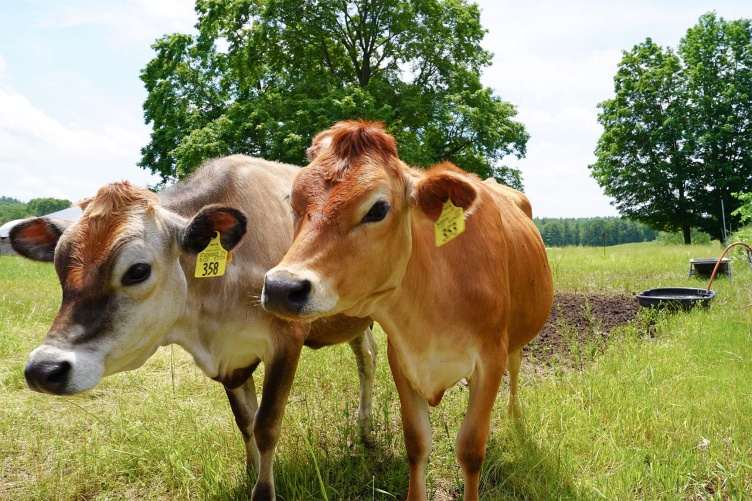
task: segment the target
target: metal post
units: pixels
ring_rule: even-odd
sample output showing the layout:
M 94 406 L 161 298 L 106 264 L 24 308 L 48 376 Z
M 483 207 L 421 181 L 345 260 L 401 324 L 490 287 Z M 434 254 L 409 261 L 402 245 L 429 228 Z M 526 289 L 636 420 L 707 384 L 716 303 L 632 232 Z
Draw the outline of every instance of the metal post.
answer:
M 721 198 L 722 217 L 723 231 L 723 242 L 724 246 L 727 245 L 727 234 L 726 230 L 725 213 L 724 201 Z

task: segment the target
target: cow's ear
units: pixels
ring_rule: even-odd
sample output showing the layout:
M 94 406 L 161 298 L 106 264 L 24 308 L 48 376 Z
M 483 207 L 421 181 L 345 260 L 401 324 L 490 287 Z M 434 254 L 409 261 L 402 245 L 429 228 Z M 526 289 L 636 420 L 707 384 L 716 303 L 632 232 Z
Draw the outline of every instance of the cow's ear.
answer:
M 472 182 L 472 177 L 452 164 L 445 163 L 430 169 L 414 184 L 411 197 L 413 205 L 419 207 L 431 220 L 435 221 L 439 218 L 445 202 L 450 198 L 455 206 L 460 207 L 467 213 L 471 213 L 480 200 L 480 194 L 478 189 Z
M 238 244 L 246 232 L 247 218 L 242 211 L 229 207 L 217 205 L 209 205 L 202 208 L 192 219 L 182 233 L 180 241 L 183 249 L 187 252 L 197 254 L 205 249 L 213 237 L 215 232 L 219 233 L 222 247 L 226 250 L 231 250 Z
M 48 218 L 33 218 L 21 222 L 12 227 L 9 233 L 9 237 L 11 245 L 15 252 L 27 258 L 37 261 L 52 262 L 54 259 L 54 252 L 59 239 L 62 234 L 71 223 L 70 222 Z

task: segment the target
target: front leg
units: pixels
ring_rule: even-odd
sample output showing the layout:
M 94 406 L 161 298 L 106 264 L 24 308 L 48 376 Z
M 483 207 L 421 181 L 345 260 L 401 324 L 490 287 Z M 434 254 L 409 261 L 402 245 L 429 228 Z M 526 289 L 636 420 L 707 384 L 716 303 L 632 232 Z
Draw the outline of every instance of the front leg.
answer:
M 261 402 L 256 415 L 253 431 L 259 454 L 259 465 L 257 482 L 252 492 L 252 500 L 276 500 L 275 493 L 273 471 L 273 456 L 279 438 L 287 400 L 292 386 L 304 340 L 308 327 L 298 323 L 284 322 L 285 327 L 276 332 L 274 351 L 269 360 L 264 360 L 265 370 Z
M 355 356 L 359 374 L 360 394 L 358 413 L 358 421 L 361 440 L 364 444 L 368 444 L 370 441 L 373 390 L 375 375 L 376 363 L 378 347 L 370 327 L 366 329 L 363 333 L 350 341 L 349 344 Z
M 478 499 L 479 481 L 481 468 L 485 458 L 487 441 L 494 402 L 501 383 L 506 361 L 506 352 L 499 356 L 490 356 L 489 352 L 478 364 L 470 381 L 469 391 L 470 391 L 468 407 L 459 433 L 456 440 L 456 453 L 463 471 L 464 481 L 464 501 L 473 501 Z
M 243 437 L 246 453 L 247 468 L 252 467 L 257 475 L 259 472 L 259 452 L 256 442 L 253 429 L 255 416 L 258 409 L 258 402 L 252 374 L 241 387 L 231 389 L 226 387 L 225 388 L 236 423 Z
M 400 399 L 404 439 L 409 465 L 409 487 L 407 500 L 427 500 L 426 481 L 426 470 L 428 459 L 432 444 L 432 438 L 427 401 L 415 390 L 400 368 L 398 356 L 391 342 L 387 343 L 387 351 L 389 363 Z

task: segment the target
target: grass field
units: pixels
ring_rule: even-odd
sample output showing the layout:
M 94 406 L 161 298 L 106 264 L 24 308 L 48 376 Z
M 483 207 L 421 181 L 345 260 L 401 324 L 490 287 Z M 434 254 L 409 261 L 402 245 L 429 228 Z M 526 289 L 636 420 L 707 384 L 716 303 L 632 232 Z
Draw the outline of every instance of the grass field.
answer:
M 652 337 L 646 335 L 645 320 L 612 333 L 607 348 L 580 371 L 537 373 L 523 369 L 521 397 L 526 423 L 521 429 L 505 416 L 506 387 L 500 391 L 482 477 L 482 499 L 752 499 L 752 270 L 738 257 L 732 263 L 734 278 L 717 278 L 712 287 L 719 294 L 708 311 L 655 316 Z M 27 390 L 22 371 L 29 352 L 41 342 L 59 306 L 60 291 L 52 266 L 2 256 L 0 268 L 0 499 L 246 499 L 254 481 L 244 472 L 244 449 L 221 386 L 207 379 L 179 347 L 163 347 L 142 369 L 105 378 L 94 390 L 72 397 L 52 397 Z M 276 483 L 280 499 L 403 499 L 407 489 L 407 463 L 404 455 L 397 397 L 386 360 L 385 335 L 377 331 L 380 348 L 374 405 L 374 448 L 366 449 L 357 442 L 357 371 L 348 346 L 304 352 L 288 406 L 275 464 Z M 706 287 L 707 281 L 687 277 L 688 259 L 720 255 L 720 246 L 661 246 L 654 244 L 633 244 L 616 247 L 550 249 L 549 254 L 557 291 L 630 292 L 661 286 Z M 431 414 L 434 442 L 428 478 L 432 500 L 461 498 L 462 475 L 452 449 L 468 398 L 465 386 L 451 389 Z M 263 377 L 263 366 L 257 372 L 257 384 Z

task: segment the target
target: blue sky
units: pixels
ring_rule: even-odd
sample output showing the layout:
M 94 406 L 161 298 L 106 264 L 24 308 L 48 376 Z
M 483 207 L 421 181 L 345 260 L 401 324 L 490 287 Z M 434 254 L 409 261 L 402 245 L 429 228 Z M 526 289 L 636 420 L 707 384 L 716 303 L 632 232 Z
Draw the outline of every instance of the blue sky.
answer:
M 156 178 L 136 166 L 151 129 L 143 123 L 141 106 L 146 96 L 138 73 L 152 57 L 151 43 L 161 35 L 174 32 L 192 32 L 195 16 L 191 0 L 29 0 L 0 2 L 0 195 L 26 200 L 37 197 L 65 198 L 76 201 L 91 195 L 104 183 L 126 179 L 140 186 L 156 182 Z M 752 0 L 691 1 L 641 0 L 525 1 L 481 0 L 482 24 L 489 30 L 483 45 L 494 53 L 494 65 L 484 71 L 484 83 L 518 107 L 519 117 L 531 135 L 525 160 L 507 159 L 505 163 L 519 168 L 536 216 L 546 217 L 589 217 L 618 215 L 587 170 L 601 129 L 597 122 L 597 103 L 613 95 L 613 77 L 622 52 L 650 37 L 660 45 L 675 47 L 688 28 L 704 13 L 713 10 L 726 19 L 752 18 Z

